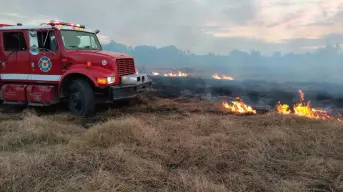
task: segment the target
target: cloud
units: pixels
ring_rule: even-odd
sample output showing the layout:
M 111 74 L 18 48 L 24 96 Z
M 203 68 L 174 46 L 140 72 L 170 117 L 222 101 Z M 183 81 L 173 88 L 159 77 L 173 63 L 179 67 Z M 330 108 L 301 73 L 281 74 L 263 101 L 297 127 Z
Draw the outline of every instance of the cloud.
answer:
M 103 44 L 107 44 L 111 41 L 110 37 L 100 34 L 97 35 L 100 42 L 101 43 Z
M 293 39 L 309 39 L 305 47 L 322 46 L 327 35 L 343 31 L 342 25 L 338 19 L 343 10 L 340 5 L 343 0 L 258 0 L 218 0 L 214 1 L 204 0 L 125 0 L 109 0 L 87 1 L 76 0 L 72 1 L 62 0 L 58 2 L 59 6 L 47 1 L 33 0 L 29 1 L 21 0 L 5 0 L 0 0 L 1 7 L 0 22 L 11 23 L 38 24 L 53 19 L 58 19 L 83 24 L 91 28 L 100 29 L 99 39 L 103 42 L 107 42 L 111 39 L 129 45 L 138 45 L 142 44 L 160 47 L 161 46 L 174 45 L 182 49 L 187 49 L 199 53 L 226 53 L 233 49 L 249 50 L 257 49 L 265 53 L 276 51 L 303 51 Z

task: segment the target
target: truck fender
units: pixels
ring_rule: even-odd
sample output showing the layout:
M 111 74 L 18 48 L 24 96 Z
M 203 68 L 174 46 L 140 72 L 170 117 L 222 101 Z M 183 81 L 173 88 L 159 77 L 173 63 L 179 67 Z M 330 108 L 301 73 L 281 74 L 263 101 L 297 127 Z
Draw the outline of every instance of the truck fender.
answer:
M 68 81 L 69 77 L 74 77 L 72 76 L 85 78 L 88 80 L 89 80 L 92 85 L 92 87 L 99 87 L 99 85 L 96 80 L 97 77 L 104 76 L 108 76 L 113 75 L 113 73 L 106 69 L 100 67 L 98 68 L 100 69 L 95 69 L 99 67 L 96 67 L 94 65 L 91 70 L 88 68 L 74 68 L 70 69 L 62 75 L 62 76 L 59 82 L 58 89 L 58 95 L 64 97 L 64 94 L 62 89 L 65 83 Z

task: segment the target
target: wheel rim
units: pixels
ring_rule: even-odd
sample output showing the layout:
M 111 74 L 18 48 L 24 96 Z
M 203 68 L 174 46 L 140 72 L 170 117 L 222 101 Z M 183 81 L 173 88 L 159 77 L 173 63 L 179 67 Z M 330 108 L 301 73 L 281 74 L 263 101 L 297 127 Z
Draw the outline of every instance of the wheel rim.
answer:
M 70 104 L 73 109 L 79 111 L 81 110 L 82 106 L 81 94 L 79 92 L 75 92 L 71 94 L 70 97 Z

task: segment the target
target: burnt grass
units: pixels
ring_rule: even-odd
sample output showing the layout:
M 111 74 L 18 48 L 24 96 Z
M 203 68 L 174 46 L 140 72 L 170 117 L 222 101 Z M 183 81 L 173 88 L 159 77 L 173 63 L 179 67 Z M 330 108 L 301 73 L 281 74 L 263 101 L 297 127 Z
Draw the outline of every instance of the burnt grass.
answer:
M 300 97 L 299 96 L 298 90 L 301 89 L 305 95 L 305 100 L 310 100 L 313 107 L 323 108 L 329 111 L 337 112 L 341 112 L 343 107 L 343 84 L 308 82 L 285 82 L 281 83 L 266 81 L 241 81 L 237 80 L 231 81 L 208 79 L 204 79 L 188 77 L 174 78 L 168 78 L 156 76 L 153 76 L 154 83 L 153 87 L 159 91 L 156 93 L 158 97 L 167 98 L 177 98 L 181 97 L 185 98 L 197 98 L 216 101 L 220 101 L 219 97 L 223 96 L 231 98 L 240 97 L 244 100 L 244 102 L 256 108 L 273 109 L 278 101 L 284 104 L 292 105 L 299 102 Z
M 135 103 L 129 102 L 117 103 L 113 105 L 99 105 L 96 117 L 84 118 L 72 116 L 63 105 L 57 106 L 50 109 L 30 108 L 15 108 L 1 107 L 0 116 L 0 191 L 150 191 L 343 191 L 343 124 L 335 121 L 319 121 L 305 118 L 279 115 L 271 110 L 274 104 L 267 107 L 261 107 L 256 115 L 239 115 L 231 114 L 221 107 L 219 95 L 231 97 L 242 96 L 257 106 L 264 101 L 263 105 L 268 106 L 268 101 L 273 103 L 265 83 L 260 92 L 257 86 L 246 95 L 249 86 L 240 82 L 241 86 L 235 86 L 233 81 L 227 84 L 219 82 L 214 86 L 207 82 L 200 84 L 202 80 L 182 79 L 164 79 L 165 83 L 158 82 L 153 86 L 155 90 L 139 98 Z M 329 91 L 307 95 L 316 102 L 339 108 L 339 95 Z M 292 86 L 293 90 L 284 89 L 289 95 L 279 93 L 280 98 L 292 102 L 297 95 L 297 89 Z M 163 90 L 170 95 L 162 95 Z

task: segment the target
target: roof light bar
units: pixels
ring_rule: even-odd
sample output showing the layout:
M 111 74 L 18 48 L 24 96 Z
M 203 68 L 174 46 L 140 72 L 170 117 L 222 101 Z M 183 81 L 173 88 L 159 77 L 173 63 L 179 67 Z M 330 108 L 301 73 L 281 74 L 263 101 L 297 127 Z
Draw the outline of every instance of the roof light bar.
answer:
M 14 25 L 6 24 L 0 24 L 0 27 L 12 26 Z
M 85 28 L 85 25 L 75 24 L 67 22 L 60 21 L 56 20 L 52 20 L 48 22 L 49 25 L 54 26 L 59 25 L 70 26 L 74 27 Z

